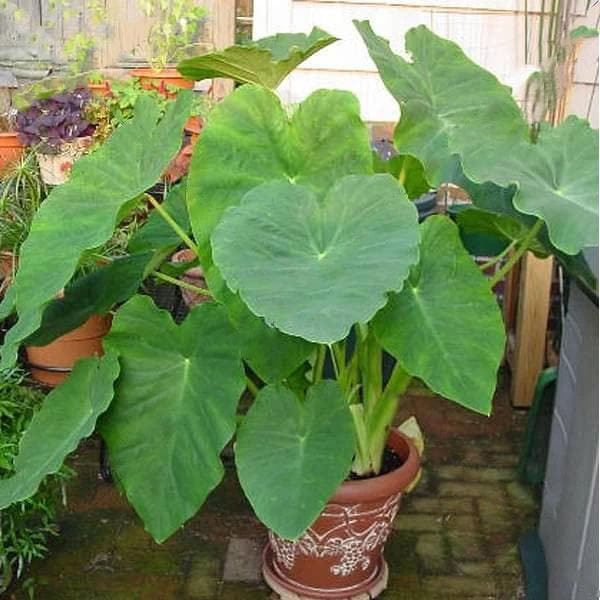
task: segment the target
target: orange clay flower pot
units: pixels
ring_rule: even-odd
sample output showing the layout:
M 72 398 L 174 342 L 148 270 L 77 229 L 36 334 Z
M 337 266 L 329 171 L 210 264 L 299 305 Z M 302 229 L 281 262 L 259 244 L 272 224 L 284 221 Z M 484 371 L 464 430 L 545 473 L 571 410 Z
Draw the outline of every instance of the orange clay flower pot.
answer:
M 25 348 L 27 360 L 32 378 L 40 383 L 50 387 L 54 387 L 65 381 L 78 359 L 93 356 L 99 356 L 103 355 L 102 340 L 109 330 L 112 320 L 112 315 L 94 315 L 83 324 L 72 331 L 58 338 L 46 346 L 29 346 Z
M 135 68 L 131 70 L 131 75 L 139 78 L 142 87 L 146 89 L 154 89 L 166 97 L 169 98 L 175 97 L 176 94 L 168 88 L 192 89 L 194 85 L 194 81 L 183 78 L 179 72 L 174 68 L 168 68 L 156 70 L 149 67 Z
M 87 86 L 90 91 L 94 94 L 99 96 L 106 97 L 110 95 L 111 91 L 110 82 L 107 80 L 105 80 L 100 83 L 88 83 Z
M 283 539 L 272 532 L 269 533 L 269 543 L 264 551 L 263 575 L 268 585 L 283 598 L 356 600 L 377 597 L 387 586 L 388 569 L 383 555 L 384 545 L 392 529 L 403 491 L 411 484 L 419 471 L 420 461 L 416 446 L 403 434 L 393 429 L 387 444 L 404 462 L 395 470 L 373 478 L 343 482 L 313 525 L 299 539 L 292 541 Z
M 180 277 L 181 280 L 200 288 L 207 289 L 207 286 L 202 269 L 199 267 L 194 267 L 187 270 Z M 210 297 L 197 294 L 191 290 L 183 288 L 181 290 L 182 297 L 186 305 L 190 309 L 202 302 L 211 301 Z M 184 249 L 175 253 L 171 258 L 171 262 L 177 264 L 189 262 L 195 259 L 196 257 L 193 251 L 189 249 Z
M 18 161 L 24 152 L 24 147 L 19 140 L 17 133 L 11 132 L 6 133 L 0 133 L 0 175 L 7 170 L 12 165 Z

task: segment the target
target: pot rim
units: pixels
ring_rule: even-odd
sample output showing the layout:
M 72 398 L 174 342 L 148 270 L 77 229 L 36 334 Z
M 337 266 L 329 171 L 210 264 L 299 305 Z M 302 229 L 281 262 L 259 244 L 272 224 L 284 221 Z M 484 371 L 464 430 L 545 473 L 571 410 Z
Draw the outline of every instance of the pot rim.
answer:
M 191 81 L 193 80 L 188 80 L 180 74 L 176 67 L 177 66 L 166 67 L 162 69 L 155 69 L 150 66 L 145 66 L 143 67 L 136 67 L 130 70 L 130 75 L 138 77 L 154 77 L 164 79 L 181 79 L 187 81 Z
M 171 257 L 170 261 L 177 264 L 181 263 L 190 262 L 196 258 L 196 254 L 189 248 L 185 248 L 174 253 Z M 200 279 L 204 279 L 204 274 L 202 269 L 199 265 L 186 270 L 185 275 L 192 278 Z
M 392 449 L 404 460 L 403 464 L 396 469 L 383 475 L 362 480 L 344 481 L 336 491 L 328 503 L 353 503 L 375 501 L 402 491 L 414 480 L 420 468 L 420 457 L 414 444 L 406 435 L 394 428 L 390 432 L 387 444 Z

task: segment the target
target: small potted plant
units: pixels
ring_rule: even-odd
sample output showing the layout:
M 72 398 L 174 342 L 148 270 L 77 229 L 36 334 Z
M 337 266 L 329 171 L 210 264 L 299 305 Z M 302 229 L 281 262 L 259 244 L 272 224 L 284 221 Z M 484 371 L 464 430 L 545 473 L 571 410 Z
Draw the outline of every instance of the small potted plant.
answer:
M 24 150 L 24 146 L 19 139 L 18 133 L 14 129 L 14 119 L 15 115 L 9 115 L 8 113 L 0 115 L 0 176 L 8 170 L 10 166 L 17 162 L 22 155 Z
M 94 126 L 86 118 L 86 107 L 92 94 L 86 88 L 77 88 L 48 97 L 36 100 L 24 110 L 18 112 L 16 119 L 16 128 L 22 143 L 33 148 L 38 159 L 43 180 L 48 185 L 56 185 L 64 183 L 67 179 L 74 162 L 90 147 Z
M 176 2 L 166 2 L 162 0 L 137 0 L 137 4 L 146 16 L 154 21 L 148 32 L 148 41 L 149 67 L 136 68 L 131 71 L 132 75 L 139 78 L 144 87 L 158 90 L 161 94 L 172 97 L 179 88 L 193 88 L 194 82 L 184 78 L 174 67 L 179 60 L 184 57 L 196 40 L 201 30 L 202 24 L 206 16 L 206 9 L 198 4 L 195 0 L 180 0 Z
M 388 574 L 382 551 L 403 494 L 419 472 L 418 452 L 410 439 L 396 430 L 395 420 L 400 400 L 414 377 L 448 400 L 489 415 L 505 343 L 504 328 L 492 287 L 530 247 L 573 266 L 583 247 L 597 240 L 598 188 L 598 136 L 584 120 L 572 119 L 530 141 L 530 127 L 507 88 L 467 58 L 457 45 L 419 26 L 406 35 L 413 63 L 395 55 L 366 23 L 356 23 L 387 83 L 402 103 L 402 119 L 395 132 L 397 149 L 419 160 L 429 184 L 462 179 L 482 219 L 511 238 L 513 254 L 489 281 L 463 246 L 457 226 L 447 216 L 434 215 L 419 224 L 416 209 L 399 177 L 374 171 L 369 134 L 357 99 L 349 92 L 319 89 L 290 111 L 264 81 L 275 85 L 305 57 L 316 50 L 304 35 L 282 34 L 260 46 L 277 48 L 277 54 L 254 47 L 227 53 L 232 61 L 250 52 L 254 82 L 241 86 L 215 107 L 194 151 L 184 199 L 151 203 L 164 228 L 149 218 L 142 249 L 151 255 L 145 272 L 215 300 L 195 306 L 180 326 L 143 295 L 134 294 L 116 312 L 102 359 L 81 361 L 65 383 L 64 404 L 85 401 L 91 407 L 84 424 L 72 422 L 69 448 L 32 439 L 32 448 L 60 457 L 93 429 L 93 420 L 107 443 L 113 475 L 153 537 L 162 543 L 194 515 L 224 475 L 221 452 L 235 436 L 235 463 L 239 481 L 258 518 L 270 530 L 262 574 L 279 595 L 312 598 L 375 597 L 385 589 Z M 150 167 L 143 176 L 158 178 L 179 146 L 181 129 L 190 111 L 190 92 L 182 91 L 160 122 L 154 101 L 138 105 L 130 127 L 119 129 L 95 155 L 76 164 L 77 174 L 35 219 L 15 282 L 16 296 L 0 303 L 0 313 L 17 312 L 17 324 L 6 334 L 0 367 L 13 365 L 19 344 L 38 328 L 53 292 L 69 279 L 83 251 L 110 238 L 115 221 L 139 202 L 149 182 L 130 166 L 136 160 Z M 208 288 L 178 281 L 171 264 L 159 266 L 182 243 L 198 258 Z M 74 224 L 72 199 L 102 191 L 103 172 L 120 181 L 106 196 L 106 210 Z M 0 506 L 20 498 L 22 481 L 33 487 L 48 469 L 27 463 L 15 477 L 0 484 Z M 49 402 L 44 407 L 48 436 L 73 415 Z M 185 69 L 222 76 L 215 62 L 209 67 L 186 63 Z M 382 370 L 384 350 L 393 358 L 391 375 Z M 42 281 L 47 285 L 33 297 L 23 293 Z M 120 145 L 129 147 L 137 156 L 114 155 Z M 469 98 L 454 92 L 467 81 Z M 66 235 L 69 231 L 69 247 L 54 243 Z M 243 392 L 253 401 L 238 409 Z M 67 266 L 58 273 L 47 267 L 56 263 Z

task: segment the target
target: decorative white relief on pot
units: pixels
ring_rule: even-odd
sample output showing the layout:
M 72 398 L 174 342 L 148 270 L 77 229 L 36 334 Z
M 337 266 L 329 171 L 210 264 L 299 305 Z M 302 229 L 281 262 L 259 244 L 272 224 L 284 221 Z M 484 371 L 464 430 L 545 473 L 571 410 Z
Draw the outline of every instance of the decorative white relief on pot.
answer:
M 292 541 L 283 539 L 269 531 L 270 543 L 279 565 L 289 570 L 293 568 L 297 556 L 312 556 L 317 558 L 330 557 L 339 557 L 339 561 L 330 567 L 331 574 L 345 578 L 358 569 L 365 571 L 369 568 L 371 562 L 368 553 L 385 543 L 391 531 L 393 522 L 398 510 L 401 493 L 391 496 L 384 504 L 370 510 L 361 510 L 362 505 L 344 506 L 332 504 L 327 505 L 322 517 L 333 521 L 333 526 L 326 531 L 318 533 L 311 527 L 298 540 Z M 359 530 L 360 522 L 369 518 L 370 525 L 364 530 Z

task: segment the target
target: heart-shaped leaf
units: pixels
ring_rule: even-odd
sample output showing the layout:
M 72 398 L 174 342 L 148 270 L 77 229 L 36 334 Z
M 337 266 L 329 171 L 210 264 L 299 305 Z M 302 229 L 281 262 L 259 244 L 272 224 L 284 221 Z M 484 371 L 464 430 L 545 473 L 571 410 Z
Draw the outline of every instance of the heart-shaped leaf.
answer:
M 93 153 L 82 157 L 75 163 L 69 181 L 54 188 L 35 216 L 29 236 L 22 245 L 19 268 L 14 282 L 19 322 L 7 333 L 2 350 L 1 368 L 9 368 L 14 364 L 19 344 L 39 328 L 44 308 L 72 279 L 83 251 L 101 246 L 110 239 L 119 220 L 126 216 L 124 209 L 133 208 L 136 199 L 156 182 L 181 145 L 181 130 L 190 110 L 191 94 L 183 91 L 167 109 L 161 120 L 158 103 L 145 95 L 136 102 L 134 117 L 115 131 L 108 141 Z
M 412 29 L 406 34 L 406 50 L 412 54 L 412 64 L 393 53 L 387 41 L 374 34 L 368 22 L 355 22 L 386 86 L 400 104 L 402 116 L 395 132 L 395 142 L 400 152 L 416 156 L 425 166 L 428 179 L 436 185 L 451 180 L 455 155 L 459 156 L 466 174 L 472 180 L 479 183 L 490 181 L 502 187 L 517 186 L 513 202 L 518 211 L 544 219 L 552 245 L 567 254 L 576 254 L 585 247 L 598 243 L 598 132 L 581 119 L 571 117 L 555 129 L 543 127 L 536 144 L 530 142 L 527 124 L 509 89 L 501 84 L 494 76 L 468 59 L 458 45 L 437 36 L 423 26 Z
M 301 33 L 281 33 L 242 45 L 235 45 L 223 50 L 206 54 L 182 61 L 177 68 L 184 77 L 198 81 L 220 77 L 231 78 L 242 83 L 252 83 L 275 89 L 287 75 L 316 52 L 336 41 L 338 39 L 315 26 L 309 35 Z
M 319 196 L 323 196 L 333 183 L 345 175 L 372 173 L 372 162 L 368 131 L 361 121 L 358 100 L 348 92 L 321 90 L 314 93 L 301 103 L 290 118 L 275 94 L 264 88 L 247 85 L 236 90 L 215 108 L 194 152 L 188 183 L 188 206 L 195 239 L 200 249 L 200 258 L 206 272 L 210 266 L 209 237 L 227 207 L 238 205 L 245 193 L 264 182 L 274 180 L 285 180 L 308 186 Z
M 0 481 L 0 510 L 11 504 L 28 498 L 35 493 L 45 476 L 57 472 L 61 467 L 67 455 L 77 448 L 78 443 L 93 432 L 97 419 L 108 407 L 113 397 L 113 384 L 119 373 L 119 365 L 116 355 L 110 352 L 101 358 L 94 357 L 81 360 L 76 363 L 72 372 L 65 382 L 48 394 L 41 408 L 34 416 L 20 443 L 19 452 L 14 462 L 15 474 L 8 479 Z
M 158 310 L 148 297 L 136 296 L 118 311 L 104 345 L 119 353 L 122 369 L 111 408 L 100 422 L 100 430 L 108 445 L 112 469 L 146 528 L 158 542 L 165 540 L 199 509 L 209 493 L 222 479 L 223 469 L 219 454 L 234 432 L 236 408 L 246 382 L 233 331 L 223 308 L 211 303 L 205 303 L 195 308 L 180 326 L 175 325 L 167 312 Z
M 550 239 L 554 246 L 567 254 L 577 254 L 583 247 L 598 245 L 598 153 L 599 143 L 598 131 L 591 128 L 586 121 L 572 116 L 555 128 L 543 127 L 536 144 L 524 142 L 508 147 L 498 149 L 498 157 L 483 168 L 473 167 L 465 160 L 465 171 L 475 179 L 488 179 L 502 186 L 517 184 L 518 190 L 513 201 L 515 207 L 521 212 L 539 217 L 545 221 Z
M 268 527 L 284 538 L 295 539 L 312 524 L 343 480 L 349 473 L 354 451 L 354 435 L 351 415 L 341 390 L 335 381 L 322 381 L 309 389 L 303 403 L 288 389 L 280 385 L 269 385 L 261 390 L 239 429 L 235 446 L 236 464 L 241 484 L 259 519 Z
M 374 319 L 375 333 L 382 346 L 399 361 L 404 369 L 412 375 L 420 378 L 434 391 L 472 410 L 489 415 L 496 382 L 497 371 L 504 352 L 504 328 L 498 305 L 486 279 L 462 246 L 457 227 L 447 217 L 435 216 L 426 220 L 421 226 L 420 262 L 413 270 L 402 291 L 392 297 L 387 305 Z
M 371 176 L 349 176 L 340 180 L 320 203 L 315 194 L 305 187 L 282 181 L 264 184 L 248 193 L 240 206 L 228 210 L 212 237 L 214 260 L 231 290 L 238 292 L 251 310 L 282 331 L 314 342 L 331 343 L 345 337 L 353 324 L 366 322 L 387 302 L 386 292 L 400 290 L 411 266 L 416 262 L 418 254 L 417 212 L 402 188 L 390 175 L 380 174 Z
M 527 141 L 528 131 L 527 124 L 508 87 L 501 84 L 496 77 L 470 60 L 457 44 L 439 37 L 424 26 L 413 28 L 406 35 L 406 51 L 412 55 L 412 63 L 393 53 L 387 40 L 376 35 L 367 21 L 354 21 L 355 25 L 361 35 L 385 85 L 401 106 L 401 118 L 394 135 L 396 146 L 402 154 L 410 154 L 418 158 L 425 166 L 428 180 L 435 186 L 447 181 L 453 160 L 452 155 L 456 153 L 474 165 L 485 167 L 490 162 L 498 159 L 500 146 L 512 146 L 518 141 Z

